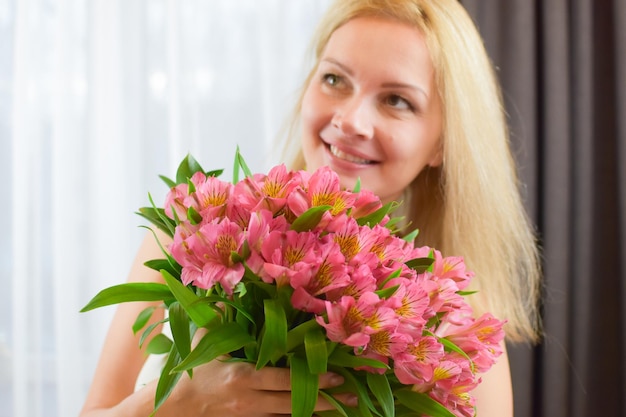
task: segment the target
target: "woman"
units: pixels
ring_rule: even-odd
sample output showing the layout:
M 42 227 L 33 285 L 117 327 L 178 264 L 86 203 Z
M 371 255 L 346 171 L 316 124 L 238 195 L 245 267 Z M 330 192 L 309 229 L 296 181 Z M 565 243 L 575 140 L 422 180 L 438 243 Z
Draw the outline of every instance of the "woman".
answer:
M 306 168 L 312 170 L 327 164 L 340 175 L 343 186 L 351 188 L 359 177 L 363 187 L 374 191 L 383 201 L 402 200 L 407 217 L 421 230 L 418 243 L 436 247 L 446 254 L 463 255 L 470 268 L 476 272 L 475 287 L 481 291 L 472 299 L 477 314 L 487 310 L 507 320 L 507 336 L 510 341 L 534 340 L 538 273 L 536 246 L 519 195 L 498 88 L 490 64 L 476 30 L 467 14 L 455 0 L 338 0 L 330 7 L 317 32 L 314 66 L 307 80 L 296 113 L 293 130 L 300 139 L 289 143 L 295 169 Z M 256 372 L 249 364 L 213 362 L 197 368 L 191 380 L 185 375 L 157 415 L 265 416 L 291 413 L 288 370 L 268 368 Z M 122 304 L 114 317 L 82 416 L 145 416 L 151 412 L 156 383 L 152 381 L 133 393 L 135 380 L 146 358 L 128 330 L 146 303 Z M 505 352 L 475 391 L 478 412 L 482 417 L 509 416 L 513 413 L 508 359 Z M 161 255 L 150 236 L 139 251 L 129 280 L 160 281 L 160 275 L 143 267 L 143 262 Z M 338 375 L 326 374 L 321 377 L 320 387 L 336 386 L 342 382 Z M 318 403 L 318 411 L 332 408 L 322 398 Z M 351 395 L 339 398 L 348 403 L 356 401 Z

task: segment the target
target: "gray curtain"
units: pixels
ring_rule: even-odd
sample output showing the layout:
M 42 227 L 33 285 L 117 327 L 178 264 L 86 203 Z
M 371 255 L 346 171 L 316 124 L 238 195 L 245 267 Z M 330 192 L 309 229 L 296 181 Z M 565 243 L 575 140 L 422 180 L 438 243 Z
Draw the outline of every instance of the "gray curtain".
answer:
M 464 4 L 480 28 L 502 84 L 512 133 L 512 141 L 519 164 L 528 209 L 538 228 L 543 249 L 544 284 L 543 315 L 545 336 L 540 346 L 510 346 L 517 417 L 559 417 L 626 416 L 626 178 L 626 0 L 463 0 Z

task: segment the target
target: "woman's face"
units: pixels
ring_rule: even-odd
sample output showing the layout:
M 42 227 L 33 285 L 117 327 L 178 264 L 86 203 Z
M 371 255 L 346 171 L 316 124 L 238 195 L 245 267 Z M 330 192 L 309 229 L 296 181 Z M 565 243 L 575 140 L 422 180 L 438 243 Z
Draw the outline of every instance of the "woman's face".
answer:
M 330 166 L 341 178 L 342 186 L 351 190 L 359 177 L 363 188 L 371 190 L 385 202 L 400 199 L 402 192 L 427 165 L 436 166 L 442 163 L 442 153 L 439 142 L 442 126 L 441 105 L 434 81 L 434 69 L 422 34 L 411 26 L 390 20 L 363 17 L 350 20 L 333 33 L 322 55 L 318 66 L 304 94 L 302 104 L 303 151 L 308 171 L 312 171 L 324 165 Z

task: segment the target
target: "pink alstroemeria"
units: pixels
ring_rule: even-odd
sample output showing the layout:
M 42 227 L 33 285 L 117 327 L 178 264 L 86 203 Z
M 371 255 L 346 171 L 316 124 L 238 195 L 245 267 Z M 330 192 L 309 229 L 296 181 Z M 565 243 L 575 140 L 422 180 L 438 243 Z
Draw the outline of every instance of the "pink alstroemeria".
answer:
M 389 281 L 384 287 L 387 288 L 398 286 L 396 292 L 389 298 L 390 304 L 392 304 L 395 312 L 398 316 L 400 321 L 399 327 L 408 333 L 421 335 L 427 320 L 431 317 L 429 308 L 429 298 L 421 283 L 408 280 L 404 278 L 397 278 Z
M 495 363 L 497 358 L 502 354 L 503 350 L 501 343 L 504 338 L 504 332 L 503 327 L 505 322 L 498 320 L 489 313 L 486 313 L 477 319 L 469 318 L 457 326 L 447 323 L 441 326 L 436 332 L 438 336 L 446 338 L 466 352 L 473 362 L 478 372 L 485 372 Z
M 296 187 L 300 185 L 301 177 L 299 172 L 292 172 L 287 170 L 283 163 L 271 169 L 262 184 L 261 191 L 264 197 L 263 204 L 274 214 L 279 213 L 285 206 L 287 201 L 287 197 L 291 194 Z
M 437 367 L 434 379 L 434 383 L 429 394 L 434 399 L 446 406 L 456 417 L 475 417 L 475 398 L 470 395 L 470 391 L 474 389 L 480 381 L 469 368 L 469 364 L 466 360 L 459 358 L 452 360 L 442 361 L 443 366 Z
M 429 336 L 420 337 L 408 344 L 406 350 L 395 355 L 394 358 L 394 372 L 400 382 L 409 385 L 427 385 L 431 383 L 435 369 L 439 364 L 444 355 L 444 347 L 435 337 Z
M 466 265 L 462 257 L 443 257 L 439 251 L 433 249 L 434 261 L 432 268 L 433 275 L 440 279 L 444 279 L 446 278 L 454 280 L 457 284 L 459 290 L 465 289 L 469 284 L 475 273 L 467 270 Z
M 328 239 L 323 238 L 319 245 L 319 257 L 320 261 L 317 268 L 312 275 L 302 274 L 298 274 L 293 276 L 290 282 L 294 290 L 292 298 L 292 303 L 295 308 L 305 311 L 317 314 L 321 314 L 325 309 L 325 304 L 323 296 L 328 292 L 343 288 L 349 285 L 351 281 L 345 264 L 345 260 L 336 243 Z
M 369 253 L 369 245 L 371 245 L 371 239 L 366 241 L 365 237 L 368 235 L 366 230 L 362 235 L 361 227 L 358 224 L 355 219 L 344 215 L 345 216 L 337 216 L 329 226 L 328 230 L 332 232 L 332 236 L 334 240 L 339 246 L 341 251 L 348 262 L 349 262 L 358 255 L 364 252 Z M 357 264 L 360 262 L 354 262 Z
M 378 197 L 372 192 L 368 190 L 360 190 L 357 194 L 352 208 L 349 215 L 357 219 L 367 216 L 374 213 L 374 212 L 382 207 L 382 203 Z M 382 220 L 379 224 L 384 225 L 386 221 Z
M 349 277 L 349 281 L 346 285 L 339 288 L 328 291 L 326 296 L 329 301 L 336 301 L 345 296 L 353 297 L 355 299 L 359 299 L 364 294 L 373 292 L 378 289 L 376 280 L 369 266 L 365 264 L 357 265 L 349 264 L 351 265 L 347 265 L 347 272 Z
M 261 174 L 256 174 L 239 182 L 236 186 L 236 192 L 239 203 L 248 210 L 252 212 L 263 210 L 269 210 L 274 214 L 281 213 L 287 202 L 287 198 L 300 183 L 301 179 L 301 174 L 297 171 L 288 171 L 285 166 L 282 164 L 272 168 L 267 175 Z
M 244 234 L 237 224 L 227 219 L 221 221 L 217 219 L 212 222 L 205 224 L 196 232 L 181 242 L 175 237 L 171 250 L 172 255 L 183 268 L 181 278 L 185 285 L 192 283 L 200 288 L 208 289 L 219 283 L 227 294 L 232 294 L 234 287 L 242 278 L 244 271 L 244 267 L 241 263 L 232 261 L 232 253 L 239 251 L 244 239 Z
M 191 181 L 195 187 L 195 192 L 191 193 L 186 199 L 185 204 L 194 208 L 202 217 L 204 222 L 209 222 L 224 215 L 228 201 L 233 189 L 233 184 L 220 180 L 215 177 L 207 176 L 201 172 L 197 172 L 192 176 Z
M 317 235 L 310 232 L 297 232 L 290 230 L 286 232 L 271 232 L 263 242 L 261 250 L 262 257 L 265 261 L 260 276 L 266 282 L 271 283 L 275 282 L 278 287 L 288 285 L 294 276 L 300 274 L 304 274 L 305 279 L 310 279 L 316 269 L 321 261 L 318 256 L 316 251 Z
M 345 213 L 350 206 L 354 203 L 356 197 L 353 193 L 341 190 L 339 179 L 338 175 L 327 166 L 323 166 L 314 172 L 308 179 L 308 187 L 299 189 L 288 197 L 287 202 L 290 210 L 297 216 L 299 216 L 311 207 L 326 206 L 331 206 L 330 215 L 335 216 L 341 213 Z
M 364 294 L 357 300 L 348 296 L 343 297 L 337 302 L 326 302 L 326 309 L 328 322 L 324 321 L 323 317 L 316 317 L 317 322 L 326 329 L 327 335 L 330 340 L 358 348 L 364 348 L 369 341 L 370 335 L 386 328 L 396 326 L 397 318 L 393 310 L 385 306 L 381 306 L 380 299 L 374 292 Z
M 377 360 L 388 365 L 390 358 L 395 357 L 406 351 L 408 344 L 413 339 L 408 335 L 397 331 L 391 326 L 370 335 L 369 341 L 362 353 L 361 356 Z M 365 366 L 358 368 L 369 372 L 383 374 L 386 370 L 384 369 Z
M 264 242 L 269 236 L 273 232 L 275 236 L 279 236 L 288 230 L 289 226 L 283 216 L 274 217 L 271 211 L 267 210 L 260 210 L 251 214 L 249 221 L 246 238 L 250 252 L 250 256 L 246 261 L 247 266 L 256 274 L 261 275 L 265 261 L 261 253 Z
M 462 296 L 458 294 L 459 289 L 457 283 L 451 279 L 438 280 L 432 277 L 431 273 L 427 272 L 418 276 L 418 282 L 421 282 L 424 288 L 427 292 L 430 298 L 430 307 L 433 315 L 440 312 L 458 312 L 464 314 L 471 314 L 471 308 Z
M 185 204 L 185 200 L 188 195 L 188 184 L 180 184 L 175 187 L 171 188 L 166 197 L 164 207 L 165 214 L 169 217 L 173 219 L 177 217 L 181 222 L 187 220 L 187 212 L 188 208 Z

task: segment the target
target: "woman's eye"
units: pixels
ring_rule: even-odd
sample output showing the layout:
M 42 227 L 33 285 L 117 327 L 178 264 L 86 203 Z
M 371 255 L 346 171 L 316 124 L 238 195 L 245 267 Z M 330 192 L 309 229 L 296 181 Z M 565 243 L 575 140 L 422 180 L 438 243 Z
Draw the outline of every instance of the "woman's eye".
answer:
M 341 83 L 341 78 L 337 75 L 336 74 L 328 73 L 329 74 L 324 74 L 322 77 L 324 83 L 330 86 L 337 86 Z
M 410 102 L 400 96 L 393 94 L 386 98 L 386 104 L 397 109 L 405 110 L 409 110 L 413 111 L 414 107 L 412 106 Z

